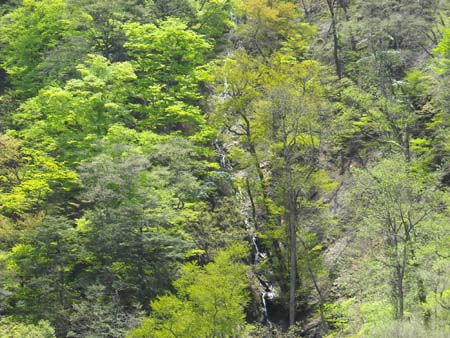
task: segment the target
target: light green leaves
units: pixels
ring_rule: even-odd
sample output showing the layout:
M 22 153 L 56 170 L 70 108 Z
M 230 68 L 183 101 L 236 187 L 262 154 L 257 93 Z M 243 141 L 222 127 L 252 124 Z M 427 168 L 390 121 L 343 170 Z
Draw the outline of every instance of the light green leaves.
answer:
M 55 191 L 68 189 L 76 183 L 78 179 L 78 175 L 74 172 L 65 168 L 62 163 L 58 162 L 41 151 L 35 150 L 22 146 L 22 142 L 10 136 L 0 135 L 0 213 L 8 215 L 21 215 L 26 212 L 35 211 L 42 207 L 45 202 Z
M 165 21 L 161 21 L 158 26 L 151 24 L 141 25 L 137 23 L 131 23 L 124 26 L 128 41 L 124 46 L 129 50 L 129 54 L 133 59 L 139 78 L 136 95 L 142 103 L 132 104 L 133 110 L 144 111 L 146 115 L 142 126 L 166 132 L 180 129 L 189 134 L 205 121 L 198 106 L 200 98 L 198 68 L 206 62 L 206 58 L 211 47 L 200 35 L 188 29 L 186 25 L 177 19 L 169 19 Z
M 90 55 L 86 62 L 77 66 L 81 78 L 69 80 L 63 87 L 54 86 L 42 89 L 37 96 L 26 101 L 15 115 L 18 123 L 23 129 L 20 133 L 23 138 L 30 143 L 37 143 L 45 151 L 58 152 L 63 159 L 70 159 L 72 163 L 78 161 L 80 157 L 84 157 L 92 151 L 91 145 L 99 138 L 106 134 L 107 130 L 112 124 L 120 122 L 126 124 L 134 122 L 125 103 L 131 93 L 130 83 L 135 80 L 136 76 L 130 63 L 111 63 L 103 57 L 96 55 Z
M 143 322 L 142 326 L 130 332 L 129 338 L 136 338 L 157 337 L 161 338 L 174 337 L 184 338 L 231 337 L 243 336 L 247 329 L 243 310 L 249 300 L 246 291 L 248 286 L 247 273 L 247 267 L 239 261 L 247 255 L 247 251 L 243 246 L 233 245 L 228 249 L 219 253 L 214 262 L 201 267 L 193 263 L 189 263 L 183 266 L 182 275 L 174 284 L 178 295 L 166 295 L 151 303 L 153 311 L 151 315 Z
M 8 337 L 9 338 L 56 338 L 55 333 L 53 328 L 45 321 L 41 321 L 35 325 L 31 324 L 27 324 L 19 322 L 14 321 L 9 318 L 4 318 L 0 320 L 0 337 L 4 338 Z
M 21 97 L 28 97 L 36 93 L 44 83 L 48 84 L 51 78 L 43 76 L 43 62 L 48 52 L 54 50 L 63 41 L 79 35 L 84 26 L 88 25 L 91 19 L 88 15 L 74 8 L 70 8 L 64 0 L 46 0 L 42 1 L 28 0 L 23 2 L 22 6 L 1 18 L 0 31 L 0 40 L 2 44 L 2 55 L 0 62 L 10 76 L 16 92 Z M 53 66 L 64 72 L 73 65 L 66 65 L 62 59 L 53 61 Z

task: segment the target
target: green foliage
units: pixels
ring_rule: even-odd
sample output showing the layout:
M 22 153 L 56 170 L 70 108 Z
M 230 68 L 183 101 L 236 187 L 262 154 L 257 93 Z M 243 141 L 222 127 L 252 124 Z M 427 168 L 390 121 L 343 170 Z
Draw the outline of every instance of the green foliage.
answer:
M 333 329 L 325 338 L 343 337 L 360 338 L 364 337 L 371 338 L 382 338 L 386 337 L 401 338 L 410 338 L 431 337 L 435 338 L 446 337 L 447 331 L 436 329 L 431 329 L 422 324 L 418 318 L 411 319 L 410 321 L 395 321 L 391 319 L 393 310 L 390 305 L 382 302 L 368 302 L 361 304 L 356 303 L 353 299 L 349 300 L 327 306 L 329 316 L 333 318 L 332 325 Z
M 101 145 L 101 153 L 79 167 L 82 182 L 84 187 L 83 200 L 93 206 L 86 211 L 79 224 L 80 228 L 86 240 L 86 247 L 92 256 L 87 278 L 93 281 L 100 280 L 110 289 L 120 291 L 123 302 L 146 300 L 168 286 L 174 274 L 177 262 L 182 260 L 191 244 L 183 230 L 186 220 L 183 216 L 198 198 L 200 191 L 197 175 L 201 175 L 204 168 L 201 161 L 196 156 L 195 149 L 189 141 L 180 137 L 161 137 L 151 132 L 138 133 L 123 127 L 115 126 L 110 131 Z
M 446 72 L 449 67 L 450 47 L 450 30 L 446 28 L 443 32 L 443 34 L 442 38 L 439 43 L 434 50 L 441 58 L 440 61 L 440 66 L 438 69 L 440 73 L 442 73 Z
M 90 55 L 85 63 L 76 67 L 81 78 L 69 80 L 63 87 L 48 87 L 41 90 L 37 96 L 25 101 L 14 116 L 21 130 L 20 135 L 29 143 L 39 144 L 41 149 L 58 154 L 60 158 L 65 160 L 69 159 L 71 164 L 76 164 L 84 157 L 90 156 L 93 150 L 91 146 L 93 142 L 105 135 L 110 126 L 118 122 L 132 125 L 134 120 L 125 104 L 130 94 L 130 83 L 135 80 L 136 76 L 130 63 L 110 63 L 103 57 L 96 55 Z
M 348 55 L 352 60 L 356 54 L 356 60 L 349 65 L 349 75 L 359 83 L 361 87 L 368 89 L 372 86 L 377 87 L 384 96 L 391 96 L 396 80 L 401 79 L 404 75 L 405 70 L 413 64 L 419 53 L 428 52 L 430 44 L 437 43 L 433 34 L 436 15 L 444 5 L 439 1 L 415 2 L 400 3 L 388 0 L 378 1 L 356 1 L 351 4 L 347 4 L 346 14 L 348 22 L 343 22 L 344 31 L 351 32 L 346 37 L 350 45 L 347 50 Z M 348 21 L 349 12 L 354 16 L 352 21 Z M 361 20 L 355 20 L 357 16 Z
M 373 338 L 382 338 L 386 337 L 401 338 L 419 338 L 423 337 L 438 338 L 443 338 L 448 336 L 448 331 L 444 330 L 428 329 L 417 322 L 388 322 L 388 323 L 381 321 L 376 328 L 373 329 L 370 333 L 365 335 L 364 337 Z
M 1 151 L 0 160 L 0 213 L 7 216 L 22 216 L 27 212 L 36 212 L 45 207 L 45 202 L 59 191 L 64 191 L 69 189 L 75 185 L 78 179 L 78 175 L 74 172 L 65 168 L 61 163 L 50 157 L 43 152 L 23 146 L 22 142 L 15 138 L 4 135 L 0 135 L 0 147 Z
M 56 338 L 54 331 L 48 323 L 44 321 L 40 321 L 37 325 L 32 324 L 28 324 L 17 322 L 9 318 L 2 318 L 0 321 L 0 337 L 5 338 Z
M 198 105 L 200 99 L 198 67 L 204 64 L 211 45 L 206 42 L 204 38 L 191 30 L 179 19 L 171 18 L 161 22 L 157 25 L 132 23 L 123 26 L 129 41 L 124 46 L 129 50 L 129 54 L 132 58 L 139 77 L 135 95 L 136 103 L 131 106 L 144 117 L 140 127 L 166 132 L 174 131 L 180 129 L 189 134 L 205 122 Z
M 22 240 L 14 246 L 6 256 L 7 268 L 10 272 L 10 276 L 7 280 L 4 287 L 11 292 L 12 296 L 8 301 L 14 306 L 10 311 L 18 315 L 26 315 L 30 318 L 37 319 L 44 318 L 52 322 L 59 335 L 67 330 L 64 323 L 67 315 L 69 305 L 75 294 L 72 281 L 68 278 L 84 255 L 80 241 L 74 228 L 66 219 L 47 217 L 22 234 Z
M 242 245 L 234 245 L 226 250 L 219 253 L 214 261 L 202 267 L 190 262 L 183 266 L 181 277 L 174 284 L 178 294 L 161 296 L 150 304 L 153 310 L 150 316 L 143 321 L 142 326 L 130 332 L 129 338 L 148 337 L 228 337 L 242 336 L 247 330 L 245 319 L 244 308 L 249 300 L 245 290 L 248 286 L 247 267 L 239 261 L 247 255 L 247 251 Z
M 187 21 L 195 17 L 195 12 L 191 0 L 153 0 L 150 2 L 151 6 L 151 11 L 154 16 L 158 19 L 165 19 L 169 17 L 175 17 L 183 19 Z
M 433 81 L 426 92 L 431 98 L 431 104 L 427 107 L 433 115 L 427 126 L 431 135 L 432 145 L 428 148 L 431 150 L 429 154 L 430 161 L 434 167 L 438 167 L 448 162 L 449 156 L 448 140 L 449 136 L 447 129 L 449 112 L 447 103 L 449 98 L 448 94 L 449 58 L 449 52 L 450 48 L 449 41 L 449 34 L 448 30 L 444 29 L 442 37 L 434 51 L 436 58 L 431 64 L 433 71 Z
M 388 337 L 446 336 L 450 314 L 450 260 L 448 227 L 450 139 L 449 132 L 450 8 L 447 1 L 343 0 L 61 0 L 0 0 L 0 318 L 0 337 L 122 337 L 130 331 L 130 337 Z M 253 253 L 234 243 L 244 241 L 253 243 Z M 339 79 L 330 75 L 336 66 Z M 138 327 L 137 319 L 148 316 Z M 250 260 L 251 269 L 241 262 Z
M 58 48 L 64 41 L 69 40 L 83 34 L 83 30 L 89 27 L 90 17 L 84 13 L 74 8 L 70 8 L 64 0 L 48 0 L 42 1 L 28 0 L 23 2 L 21 6 L 1 18 L 0 40 L 3 44 L 1 62 L 2 66 L 9 75 L 17 95 L 21 97 L 28 97 L 34 94 L 45 84 L 49 84 L 54 78 L 47 76 L 43 76 L 45 69 L 43 62 L 47 54 Z M 67 63 L 63 60 L 59 60 L 52 66 L 66 73 L 73 65 Z
M 74 304 L 74 310 L 70 317 L 70 330 L 66 337 L 102 338 L 100 337 L 111 338 L 122 338 L 132 327 L 137 326 L 139 313 L 136 314 L 121 308 L 114 297 L 111 297 L 105 293 L 105 287 L 100 285 L 88 286 L 86 293 L 85 298 L 78 303 Z
M 251 200 L 251 222 L 266 247 L 272 246 L 272 256 L 261 269 L 269 269 L 273 279 L 279 283 L 284 297 L 289 293 L 289 283 L 286 275 L 288 266 L 298 265 L 302 270 L 301 275 L 307 274 L 310 283 L 298 294 L 311 294 L 311 285 L 322 299 L 318 275 L 320 274 L 317 264 L 320 260 L 310 250 L 317 245 L 310 245 L 306 239 L 315 236 L 303 227 L 320 214 L 321 201 L 313 201 L 311 197 L 331 183 L 326 174 L 318 168 L 318 151 L 320 144 L 320 132 L 319 111 L 326 109 L 325 92 L 322 82 L 326 77 L 326 69 L 314 60 L 299 61 L 294 55 L 275 52 L 269 57 L 253 57 L 243 50 L 238 50 L 223 61 L 217 73 L 219 85 L 217 110 L 213 116 L 212 123 L 219 123 L 227 129 L 222 134 L 223 139 L 230 145 L 230 158 L 242 172 L 243 179 L 238 183 L 241 188 L 246 190 L 247 198 Z M 306 257 L 301 262 L 294 258 L 292 252 Z M 275 249 L 281 243 L 290 249 L 284 251 Z M 301 249 L 294 244 L 298 237 L 304 245 Z M 291 277 L 297 273 L 290 270 Z
M 233 0 L 216 0 L 210 1 L 194 0 L 190 0 L 196 13 L 196 19 L 193 20 L 193 29 L 197 32 L 207 37 L 207 38 L 215 40 L 216 43 L 227 43 L 226 34 L 231 28 L 235 27 L 230 14 L 233 10 Z
M 124 45 L 126 38 L 123 28 L 124 24 L 130 22 L 146 22 L 153 19 L 153 14 L 151 10 L 152 5 L 152 1 L 128 0 L 65 0 L 69 6 L 77 8 L 88 14 L 92 18 L 89 33 L 89 37 L 88 42 L 92 50 L 100 54 L 112 62 L 123 61 L 127 59 L 127 53 Z M 79 59 L 75 62 L 79 64 Z
M 256 54 L 264 56 L 268 56 L 273 52 L 281 48 L 286 51 L 291 52 L 299 57 L 309 50 L 309 41 L 316 31 L 314 27 L 304 22 L 301 22 L 302 15 L 298 8 L 293 1 L 287 1 L 248 0 L 244 1 L 237 1 L 236 10 L 236 15 L 243 20 L 236 30 L 237 38 L 251 54 Z
M 215 196 L 213 201 L 209 197 L 208 202 L 196 203 L 194 207 L 190 210 L 185 211 L 180 215 L 186 223 L 186 230 L 190 235 L 197 248 L 202 249 L 202 255 L 208 261 L 213 259 L 214 255 L 224 247 L 226 247 L 237 241 L 241 241 L 245 239 L 247 234 L 244 227 L 245 221 L 238 204 L 233 195 L 229 196 L 224 197 Z M 210 184 L 207 188 L 211 188 Z
M 372 168 L 366 171 L 360 171 L 354 188 L 353 203 L 357 200 L 361 205 L 354 209 L 358 216 L 356 222 L 360 224 L 359 237 L 362 246 L 358 250 L 364 259 L 359 258 L 357 265 L 365 265 L 365 280 L 358 280 L 359 287 L 373 278 L 374 283 L 379 283 L 377 288 L 373 287 L 370 293 L 363 292 L 359 295 L 364 299 L 381 299 L 385 302 L 389 299 L 393 308 L 393 317 L 401 319 L 408 318 L 422 311 L 425 321 L 429 320 L 427 313 L 423 308 L 425 301 L 425 294 L 428 282 L 420 272 L 421 264 L 426 265 L 423 255 L 424 249 L 430 245 L 434 246 L 432 238 L 444 224 L 439 213 L 446 212 L 445 195 L 433 188 L 436 184 L 436 177 L 420 170 L 411 163 L 406 162 L 398 158 L 382 160 Z M 364 273 L 360 270 L 359 274 Z

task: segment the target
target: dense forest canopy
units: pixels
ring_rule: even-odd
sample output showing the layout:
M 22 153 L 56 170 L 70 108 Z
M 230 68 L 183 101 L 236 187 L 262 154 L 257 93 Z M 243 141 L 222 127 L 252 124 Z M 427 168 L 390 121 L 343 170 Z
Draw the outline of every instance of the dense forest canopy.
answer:
M 17 338 L 236 338 L 240 337 L 371 338 L 449 338 L 450 334 L 450 0 L 6 0 L 0 2 L 0 337 Z

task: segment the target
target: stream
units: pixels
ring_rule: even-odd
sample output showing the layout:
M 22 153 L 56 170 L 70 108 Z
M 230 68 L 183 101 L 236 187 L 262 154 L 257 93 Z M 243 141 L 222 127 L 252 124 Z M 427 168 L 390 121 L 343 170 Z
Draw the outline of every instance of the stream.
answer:
M 252 270 L 254 275 L 258 281 L 259 285 L 261 305 L 262 305 L 261 312 L 263 316 L 263 324 L 268 326 L 269 328 L 273 328 L 273 325 L 269 318 L 267 303 L 275 297 L 275 292 L 273 284 L 264 277 L 260 271 L 258 271 L 258 265 L 260 261 L 267 258 L 267 254 L 261 251 L 258 245 L 258 238 L 256 234 L 256 228 L 252 223 L 249 214 L 249 204 L 247 196 L 239 190 L 236 194 L 236 196 L 241 206 L 241 213 L 244 217 L 245 221 L 245 227 L 250 238 L 254 249 L 254 253 L 252 265 Z M 233 168 L 231 162 L 227 157 L 228 149 L 220 140 L 216 139 L 214 142 L 214 146 L 216 150 L 216 155 L 222 170 L 229 171 Z
M 274 299 L 274 288 L 272 284 L 262 276 L 260 272 L 258 272 L 257 267 L 258 264 L 261 259 L 265 259 L 267 256 L 265 253 L 261 252 L 257 243 L 257 237 L 255 234 L 251 234 L 251 239 L 255 252 L 253 262 L 253 270 L 254 274 L 258 280 L 262 290 L 260 294 L 264 324 L 268 326 L 269 328 L 273 328 L 273 325 L 270 320 L 267 305 L 267 301 Z M 247 218 L 246 222 L 247 229 L 251 229 L 250 223 Z

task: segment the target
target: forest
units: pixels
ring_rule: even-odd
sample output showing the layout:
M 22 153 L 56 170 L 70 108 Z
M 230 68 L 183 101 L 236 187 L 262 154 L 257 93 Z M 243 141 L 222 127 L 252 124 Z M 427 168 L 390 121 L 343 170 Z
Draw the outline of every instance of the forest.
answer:
M 0 0 L 0 338 L 450 338 L 450 0 Z

